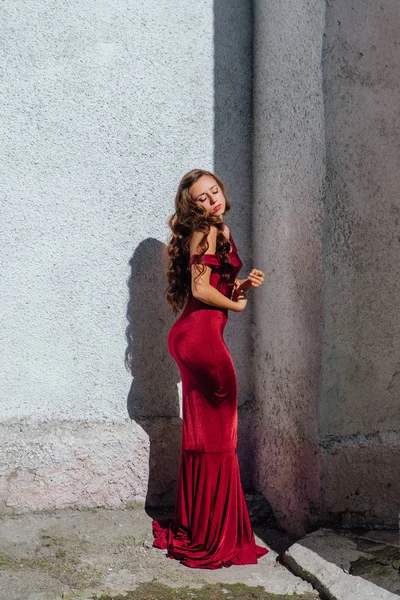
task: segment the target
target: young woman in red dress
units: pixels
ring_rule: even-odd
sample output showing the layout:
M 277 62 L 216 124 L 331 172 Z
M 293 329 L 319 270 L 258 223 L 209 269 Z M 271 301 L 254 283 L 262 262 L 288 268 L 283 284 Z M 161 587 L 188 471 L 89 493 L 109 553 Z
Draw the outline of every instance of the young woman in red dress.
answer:
M 232 206 L 225 194 L 223 182 L 211 172 L 195 169 L 186 174 L 180 182 L 175 199 L 175 212 L 168 220 L 172 233 L 168 246 L 169 264 L 168 268 L 166 298 L 175 313 L 184 308 L 171 329 L 168 338 L 169 351 L 179 367 L 182 383 L 182 443 L 177 496 L 174 518 L 152 520 L 154 538 L 153 546 L 167 550 L 167 557 L 176 559 L 188 567 L 214 569 L 234 565 L 255 564 L 258 558 L 268 553 L 268 548 L 256 545 L 241 482 L 237 452 L 238 400 L 236 372 L 223 336 L 229 310 L 240 312 L 246 308 L 248 291 L 261 285 L 265 275 L 258 269 L 252 269 L 245 280 L 236 278 L 242 266 L 231 232 L 223 221 L 223 216 Z

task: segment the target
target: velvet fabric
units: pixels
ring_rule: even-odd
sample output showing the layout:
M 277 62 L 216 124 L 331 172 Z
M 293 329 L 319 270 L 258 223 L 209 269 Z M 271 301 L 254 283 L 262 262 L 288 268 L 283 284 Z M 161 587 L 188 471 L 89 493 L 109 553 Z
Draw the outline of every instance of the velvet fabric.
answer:
M 233 362 L 223 337 L 223 333 L 228 317 L 228 310 L 206 304 L 197 299 L 190 293 L 183 311 L 172 327 L 168 337 L 168 347 L 180 370 L 182 383 L 182 443 L 176 505 L 173 519 L 152 520 L 154 539 L 153 546 L 167 550 L 166 556 L 180 561 L 183 565 L 194 568 L 216 569 L 233 565 L 256 564 L 258 558 L 268 553 L 267 548 L 256 545 L 241 482 L 237 452 L 238 406 L 237 380 Z M 211 267 L 210 284 L 230 298 L 234 280 L 243 266 L 231 234 L 230 236 L 231 249 L 229 257 L 234 269 L 228 282 L 222 280 L 219 271 L 219 260 L 216 254 L 204 254 L 200 261 Z M 189 265 L 199 260 L 199 255 L 191 255 Z

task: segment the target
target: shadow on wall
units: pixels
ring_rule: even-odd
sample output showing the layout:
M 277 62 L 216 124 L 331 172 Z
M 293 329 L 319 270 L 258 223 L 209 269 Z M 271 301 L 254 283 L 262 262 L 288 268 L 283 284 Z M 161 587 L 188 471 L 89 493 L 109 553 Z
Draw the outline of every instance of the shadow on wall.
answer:
M 181 443 L 181 426 L 178 387 L 180 376 L 176 363 L 169 354 L 167 345 L 168 333 L 176 318 L 165 298 L 166 246 L 155 239 L 149 238 L 139 245 L 130 261 L 129 299 L 127 312 L 128 326 L 126 331 L 128 343 L 127 354 L 133 379 L 128 399 L 128 414 L 149 434 L 150 448 L 149 480 L 145 506 L 175 506 Z M 229 217 L 226 221 L 233 228 L 236 243 L 241 242 L 241 256 L 247 268 L 251 244 L 247 242 L 247 257 L 244 240 L 251 234 L 252 111 L 252 4 L 241 0 L 224 0 L 214 3 L 214 127 L 213 135 L 214 151 L 212 170 L 226 181 L 232 191 L 232 196 L 239 199 L 235 207 L 234 223 Z M 237 372 L 240 397 L 249 402 L 252 398 L 252 391 L 248 389 L 251 378 L 248 356 L 251 351 L 249 337 L 245 338 L 251 323 L 251 316 L 249 311 L 241 320 L 227 325 L 226 336 Z M 241 412 L 239 420 L 239 454 L 242 478 L 247 488 L 251 482 L 251 451 L 249 440 L 251 422 L 248 410 Z M 199 164 L 190 166 L 204 167 Z
M 176 318 L 165 298 L 167 257 L 166 252 L 166 245 L 153 238 L 149 238 L 140 243 L 129 262 L 131 270 L 128 282 L 129 294 L 126 336 L 128 343 L 126 350 L 126 365 L 129 369 L 133 378 L 127 401 L 128 415 L 145 430 L 149 437 L 150 448 L 148 484 L 145 507 L 174 507 L 179 469 L 181 439 L 181 426 L 179 396 L 177 384 L 180 380 L 180 374 L 175 362 L 169 353 L 167 342 L 169 331 Z

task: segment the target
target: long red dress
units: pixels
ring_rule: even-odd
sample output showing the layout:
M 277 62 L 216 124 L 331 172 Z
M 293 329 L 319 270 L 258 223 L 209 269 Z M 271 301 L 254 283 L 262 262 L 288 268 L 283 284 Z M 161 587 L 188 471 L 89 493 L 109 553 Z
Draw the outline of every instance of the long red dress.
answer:
M 257 563 L 257 559 L 266 554 L 269 550 L 256 544 L 241 483 L 237 451 L 238 399 L 236 373 L 231 357 L 223 337 L 223 333 L 228 317 L 228 309 L 211 306 L 197 299 L 190 293 L 183 311 L 170 330 L 168 341 L 168 348 L 179 367 L 182 383 L 182 443 L 176 505 L 173 519 L 152 520 L 154 539 L 153 546 L 167 550 L 167 557 L 176 559 L 188 567 L 211 569 Z M 216 254 L 203 255 L 202 262 L 211 267 L 210 284 L 230 298 L 233 283 L 242 266 L 235 244 L 230 233 L 231 250 L 229 257 L 234 269 L 228 282 L 222 280 L 219 273 L 219 260 Z M 191 255 L 189 264 L 193 264 L 195 255 Z

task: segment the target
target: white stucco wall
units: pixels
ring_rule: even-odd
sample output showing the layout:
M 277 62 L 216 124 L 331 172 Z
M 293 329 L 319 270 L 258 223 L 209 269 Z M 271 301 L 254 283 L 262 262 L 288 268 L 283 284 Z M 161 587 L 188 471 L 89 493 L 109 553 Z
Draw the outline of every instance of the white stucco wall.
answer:
M 179 377 L 166 347 L 166 336 L 174 318 L 165 303 L 162 254 L 169 232 L 166 218 L 172 213 L 176 188 L 182 175 L 194 166 L 214 170 L 224 179 L 235 208 L 227 220 L 247 267 L 250 247 L 250 86 L 244 85 L 251 75 L 251 36 L 249 7 L 236 1 L 216 20 L 212 1 L 191 2 L 92 0 L 56 4 L 47 0 L 16 1 L 2 6 L 1 22 L 3 85 L 0 120 L 0 176 L 3 186 L 1 229 L 1 378 L 0 387 L 2 411 L 0 442 L 2 447 L 0 509 L 8 512 L 63 505 L 112 505 L 144 498 L 153 503 L 173 503 L 179 456 Z M 250 340 L 246 336 L 250 315 L 229 324 L 226 337 L 238 367 L 242 405 L 251 399 L 246 358 Z M 129 324 L 134 362 L 134 378 L 124 369 L 125 331 Z M 243 443 L 242 458 L 246 463 L 246 447 Z

